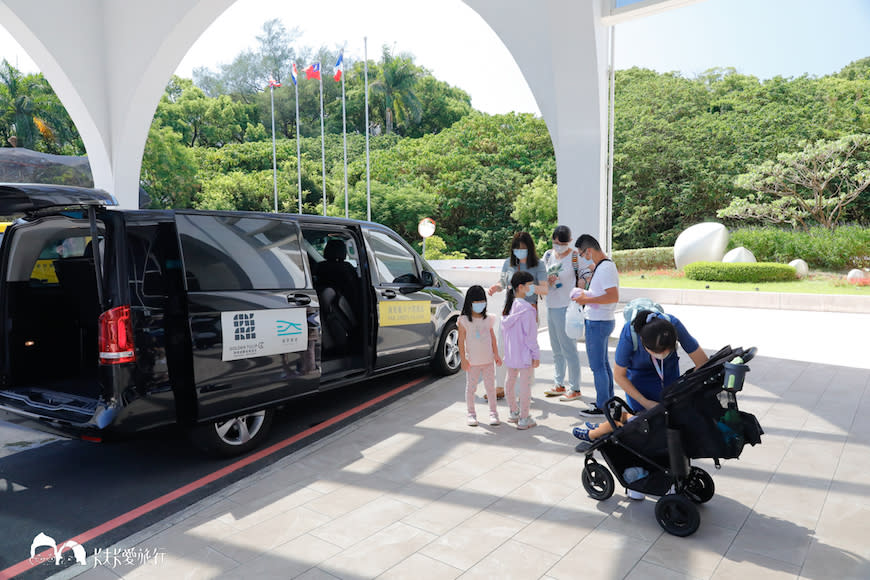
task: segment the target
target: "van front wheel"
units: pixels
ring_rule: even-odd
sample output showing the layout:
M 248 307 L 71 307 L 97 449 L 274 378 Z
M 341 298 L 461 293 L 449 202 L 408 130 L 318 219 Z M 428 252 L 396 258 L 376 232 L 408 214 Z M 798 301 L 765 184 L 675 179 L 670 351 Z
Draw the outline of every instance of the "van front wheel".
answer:
M 258 446 L 267 435 L 274 415 L 274 409 L 265 409 L 259 411 L 227 419 L 206 423 L 195 427 L 191 434 L 192 442 L 201 450 L 211 455 L 221 457 L 229 457 L 243 454 Z
M 459 371 L 461 364 L 461 360 L 458 342 L 458 331 L 455 319 L 446 323 L 441 335 L 432 363 L 432 366 L 435 372 L 441 375 L 452 375 Z

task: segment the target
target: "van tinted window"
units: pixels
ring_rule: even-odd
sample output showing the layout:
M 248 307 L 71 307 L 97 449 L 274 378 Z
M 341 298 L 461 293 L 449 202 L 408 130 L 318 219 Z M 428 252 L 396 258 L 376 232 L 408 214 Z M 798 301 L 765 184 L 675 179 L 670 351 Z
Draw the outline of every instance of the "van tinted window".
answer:
M 300 248 L 298 230 L 295 223 L 271 218 L 177 214 L 176 220 L 181 242 L 188 285 L 190 291 L 250 290 L 306 288 L 306 279 Z
M 415 256 L 409 250 L 396 239 L 383 232 L 372 230 L 366 230 L 367 241 L 374 255 L 377 273 L 380 283 L 389 284 L 416 283 L 419 279 Z

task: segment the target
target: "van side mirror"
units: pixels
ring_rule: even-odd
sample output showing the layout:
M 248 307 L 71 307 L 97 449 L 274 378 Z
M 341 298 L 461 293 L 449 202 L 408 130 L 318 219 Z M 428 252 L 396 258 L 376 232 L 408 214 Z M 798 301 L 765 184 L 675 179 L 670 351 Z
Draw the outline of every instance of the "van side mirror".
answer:
M 435 285 L 435 278 L 432 272 L 423 269 L 422 276 L 422 284 L 427 287 Z

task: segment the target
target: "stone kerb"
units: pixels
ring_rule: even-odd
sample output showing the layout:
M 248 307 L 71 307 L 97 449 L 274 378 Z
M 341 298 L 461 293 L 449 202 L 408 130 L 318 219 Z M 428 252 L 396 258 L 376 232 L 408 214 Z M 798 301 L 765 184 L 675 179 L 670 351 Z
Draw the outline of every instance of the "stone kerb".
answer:
M 661 304 L 797 310 L 828 312 L 870 313 L 870 297 L 857 295 L 830 295 L 764 292 L 644 288 L 620 287 L 620 302 L 625 303 L 637 297 L 648 297 Z M 477 283 L 485 288 L 499 281 L 503 259 L 478 259 L 476 260 L 432 260 L 428 262 L 440 276 L 459 287 L 466 288 Z

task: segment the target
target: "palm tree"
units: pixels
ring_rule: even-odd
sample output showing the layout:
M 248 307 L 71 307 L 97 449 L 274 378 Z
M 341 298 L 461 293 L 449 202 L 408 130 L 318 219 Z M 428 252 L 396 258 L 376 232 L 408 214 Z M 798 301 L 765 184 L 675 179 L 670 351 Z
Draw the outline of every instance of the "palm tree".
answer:
M 66 144 L 72 144 L 73 153 L 83 152 L 78 134 L 65 109 L 42 74 L 34 74 L 24 75 L 4 59 L 0 65 L 0 122 L 7 137 L 16 136 L 16 146 L 31 149 L 42 149 L 48 152 L 59 152 Z
M 422 106 L 414 91 L 420 71 L 413 63 L 412 57 L 405 55 L 392 56 L 388 47 L 384 45 L 381 66 L 382 76 L 371 84 L 372 90 L 383 95 L 385 102 L 385 111 L 386 133 L 392 133 L 394 119 L 399 122 L 419 123 L 422 112 Z

